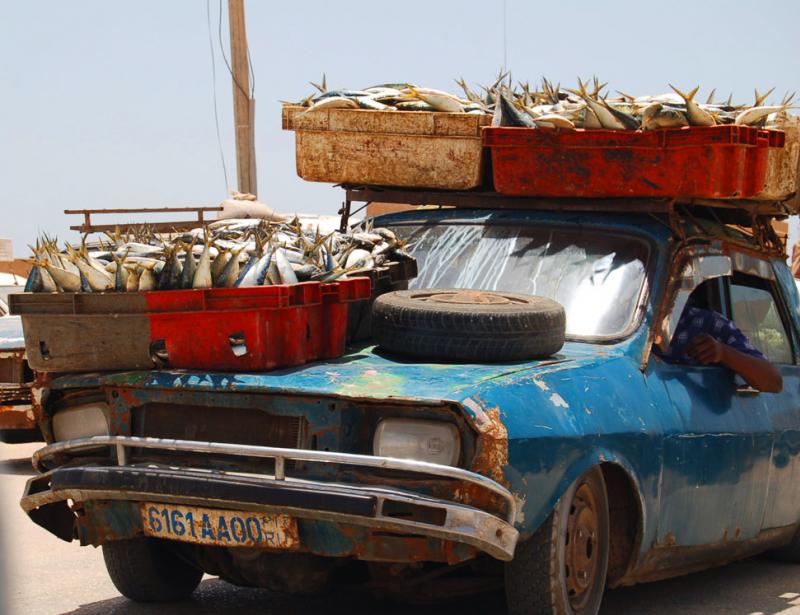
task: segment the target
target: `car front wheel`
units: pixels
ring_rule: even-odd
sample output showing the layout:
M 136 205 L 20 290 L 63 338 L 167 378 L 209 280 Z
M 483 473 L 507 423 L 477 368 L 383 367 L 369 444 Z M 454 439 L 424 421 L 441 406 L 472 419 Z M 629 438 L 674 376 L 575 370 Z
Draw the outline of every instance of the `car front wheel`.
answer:
M 505 566 L 505 582 L 508 612 L 513 615 L 596 615 L 599 610 L 605 586 L 609 551 L 609 518 L 607 493 L 601 470 L 596 466 L 577 479 L 562 497 L 551 514 L 533 536 L 518 545 L 514 559 Z
M 173 546 L 167 541 L 151 538 L 135 538 L 107 543 L 102 546 L 106 568 L 113 583 L 120 593 L 131 600 L 138 602 L 163 602 L 180 600 L 188 597 L 195 591 L 204 573 L 180 557 Z

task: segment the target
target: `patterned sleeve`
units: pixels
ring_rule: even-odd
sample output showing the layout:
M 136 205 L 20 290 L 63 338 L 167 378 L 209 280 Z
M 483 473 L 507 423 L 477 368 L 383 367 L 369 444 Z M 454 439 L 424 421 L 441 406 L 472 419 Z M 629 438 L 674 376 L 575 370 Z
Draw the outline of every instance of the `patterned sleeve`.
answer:
M 754 347 L 746 335 L 731 321 L 719 314 L 714 313 L 714 320 L 711 335 L 719 341 L 743 353 L 760 359 L 767 360 L 764 354 Z

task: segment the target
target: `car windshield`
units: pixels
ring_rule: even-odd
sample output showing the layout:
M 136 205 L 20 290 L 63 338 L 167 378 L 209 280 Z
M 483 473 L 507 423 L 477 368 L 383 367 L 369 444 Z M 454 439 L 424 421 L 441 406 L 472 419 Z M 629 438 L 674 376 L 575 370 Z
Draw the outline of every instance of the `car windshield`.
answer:
M 409 242 L 408 251 L 418 260 L 419 276 L 410 282 L 410 288 L 467 288 L 524 293 L 552 298 L 565 307 L 567 336 L 574 338 L 589 337 L 617 338 L 628 329 L 634 319 L 646 276 L 647 244 L 635 238 L 592 227 L 569 228 L 550 226 L 522 226 L 457 223 L 391 225 L 398 235 Z

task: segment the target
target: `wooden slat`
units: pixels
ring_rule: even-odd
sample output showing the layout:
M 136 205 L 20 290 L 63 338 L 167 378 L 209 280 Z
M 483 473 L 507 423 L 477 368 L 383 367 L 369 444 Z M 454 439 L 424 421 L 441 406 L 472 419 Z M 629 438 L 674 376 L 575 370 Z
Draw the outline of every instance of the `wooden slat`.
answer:
M 368 188 L 347 188 L 347 199 L 351 201 L 367 202 L 396 203 L 412 205 L 437 205 L 473 209 L 535 209 L 555 211 L 582 211 L 633 212 L 668 212 L 672 203 L 672 199 L 561 199 L 510 197 L 491 192 L 425 191 L 427 190 L 383 190 Z
M 161 222 L 129 222 L 113 224 L 91 225 L 80 225 L 70 226 L 70 229 L 83 233 L 112 232 L 118 228 L 122 230 L 129 228 L 145 226 L 158 231 L 169 231 L 173 230 L 180 231 L 184 231 L 199 227 L 203 224 L 197 220 L 189 221 Z
M 126 208 L 104 209 L 68 209 L 64 210 L 64 214 L 78 214 L 82 215 L 87 213 L 92 214 L 106 214 L 129 213 L 166 213 L 179 212 L 222 211 L 222 206 L 198 206 L 196 207 L 178 207 Z

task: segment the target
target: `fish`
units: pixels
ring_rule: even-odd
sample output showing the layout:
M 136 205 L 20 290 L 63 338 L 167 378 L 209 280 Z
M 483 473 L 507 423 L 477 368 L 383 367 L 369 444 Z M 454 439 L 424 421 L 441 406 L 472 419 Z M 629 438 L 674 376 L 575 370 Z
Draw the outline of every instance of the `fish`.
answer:
M 640 128 L 640 121 L 629 114 L 618 109 L 609 104 L 604 97 L 600 102 L 624 127 L 625 130 L 636 130 Z
M 254 280 L 254 286 L 260 286 L 268 283 L 267 276 L 273 256 L 273 251 L 269 251 L 261 257 L 255 267 Z
M 139 279 L 138 290 L 141 291 L 154 291 L 157 287 L 157 280 L 154 271 L 154 267 L 150 265 L 143 265 Z
M 38 265 L 34 265 L 28 275 L 24 289 L 24 292 L 43 292 L 43 285 L 41 273 L 41 269 Z
M 695 126 L 712 126 L 716 124 L 716 120 L 714 119 L 713 115 L 704 109 L 693 100 L 699 89 L 699 85 L 689 92 L 688 94 L 683 92 L 671 84 L 668 85 L 680 96 L 684 99 L 687 111 L 686 113 L 689 124 Z
M 423 111 L 430 112 L 437 111 L 434 107 L 426 102 L 419 100 L 401 102 L 396 105 L 396 109 L 400 111 Z
M 468 100 L 473 102 L 482 104 L 481 98 L 470 89 L 463 77 L 454 81 L 462 88 L 467 99 Z
M 142 269 L 139 265 L 130 266 L 124 266 L 128 270 L 128 274 L 126 282 L 126 292 L 135 292 L 139 290 L 139 282 Z
M 786 109 L 787 105 L 781 104 L 783 105 L 773 105 L 752 107 L 736 115 L 734 122 L 735 125 L 754 125 L 766 120 L 768 116 L 774 113 L 779 113 Z
M 583 129 L 602 129 L 602 125 L 594 112 L 588 105 L 584 108 Z
M 295 284 L 327 273 L 338 279 L 355 269 L 341 266 L 355 250 L 361 250 L 358 268 L 373 267 L 393 259 L 400 260 L 390 251 L 405 244 L 392 229 L 384 228 L 373 229 L 369 222 L 345 232 L 333 231 L 324 233 L 303 223 L 298 217 L 277 221 L 229 220 L 213 222 L 189 231 L 162 236 L 145 227 L 131 227 L 123 232 L 119 228 L 95 245 L 85 239 L 79 247 L 67 243 L 61 252 L 53 241 L 44 234 L 32 249 L 36 270 L 27 282 L 30 292 L 58 291 L 63 292 L 169 292 L 180 288 L 246 287 L 276 284 Z M 61 262 L 68 263 L 74 271 L 65 269 Z
M 683 111 L 665 105 L 659 102 L 653 102 L 644 109 L 642 113 L 642 130 L 649 130 L 661 128 L 671 128 L 687 126 L 689 125 L 688 119 Z
M 214 285 L 219 287 L 230 288 L 234 286 L 239 275 L 240 269 L 239 257 L 245 247 L 243 246 L 237 250 L 232 251 L 231 256 L 220 274 L 219 278 L 214 281 Z
M 180 288 L 185 289 L 192 288 L 192 285 L 195 273 L 197 269 L 197 262 L 195 259 L 193 249 L 193 243 L 185 246 L 183 267 L 182 269 L 180 283 Z
M 200 257 L 192 282 L 192 288 L 196 289 L 201 288 L 211 288 L 212 285 L 210 250 L 210 243 L 208 240 L 208 234 L 206 232 L 204 249 Z
M 772 93 L 775 89 L 775 87 L 771 87 L 767 92 L 763 94 L 759 94 L 758 90 L 756 88 L 754 92 L 755 97 L 755 101 L 752 107 L 763 107 L 766 100 Z
M 79 270 L 81 275 L 83 275 L 91 290 L 95 292 L 101 292 L 113 289 L 115 284 L 114 279 L 104 269 L 102 272 L 93 267 L 78 255 L 74 255 L 72 261 Z
M 381 111 L 389 110 L 394 111 L 394 107 L 379 102 L 373 98 L 368 96 L 366 97 L 358 97 L 356 100 L 358 107 L 362 109 Z
M 52 264 L 45 258 L 43 265 L 59 288 L 65 292 L 80 292 L 81 288 L 81 284 L 80 275 Z
M 413 86 L 408 89 L 412 95 L 432 106 L 437 111 L 457 113 L 463 113 L 464 109 L 464 104 L 461 99 L 449 93 L 438 90 L 426 88 L 418 88 Z
M 158 285 L 158 290 L 164 290 L 180 288 L 181 284 L 182 270 L 182 266 L 178 258 L 178 246 L 175 246 L 168 251 L 168 259 L 159 276 Z
M 279 277 L 280 277 L 280 283 L 285 284 L 296 284 L 298 281 L 297 277 L 289 262 L 286 257 L 284 249 L 278 248 L 275 252 L 273 256 Z
M 359 104 L 351 98 L 347 98 L 339 96 L 333 96 L 321 100 L 310 107 L 303 113 L 311 113 L 325 109 L 355 109 L 359 108 Z
M 231 257 L 231 251 L 228 249 L 223 249 L 218 253 L 217 257 L 213 259 L 211 266 L 211 274 L 212 280 L 217 280 L 225 266 Z
M 549 128 L 558 129 L 575 130 L 575 124 L 570 120 L 558 114 L 545 114 L 533 119 L 534 123 L 541 128 Z
M 590 96 L 586 90 L 586 85 L 578 78 L 578 90 L 569 89 L 568 91 L 581 98 L 585 101 L 589 109 L 594 113 L 602 128 L 617 130 L 627 130 L 626 124 L 605 106 Z
M 499 96 L 499 101 L 498 105 L 499 111 L 499 126 L 536 128 L 536 125 L 533 119 L 526 113 L 519 111 L 511 101 L 506 94 L 502 93 Z M 493 125 L 496 125 L 493 119 Z
M 124 266 L 124 262 L 127 255 L 120 257 L 112 253 L 114 259 L 113 264 L 115 265 L 114 278 L 114 287 L 116 291 L 126 291 L 129 274 L 128 269 Z
M 319 273 L 318 269 L 315 265 L 311 264 L 306 264 L 302 265 L 292 264 L 291 266 L 299 282 L 306 281 L 310 280 L 313 275 Z

